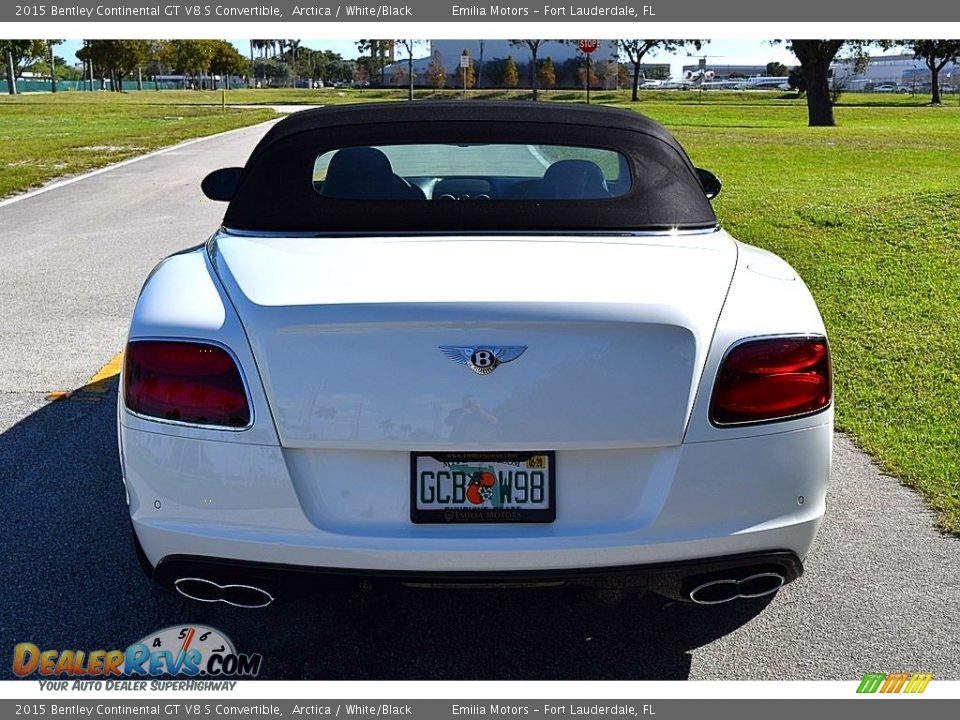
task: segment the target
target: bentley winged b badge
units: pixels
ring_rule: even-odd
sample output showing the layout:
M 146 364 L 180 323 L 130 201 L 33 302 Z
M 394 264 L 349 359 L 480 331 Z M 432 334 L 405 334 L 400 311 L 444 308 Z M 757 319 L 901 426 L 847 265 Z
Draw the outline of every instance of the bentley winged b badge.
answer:
M 491 373 L 501 364 L 513 361 L 522 355 L 527 348 L 526 346 L 440 346 L 439 349 L 450 359 L 460 364 L 466 365 L 478 375 L 487 375 Z

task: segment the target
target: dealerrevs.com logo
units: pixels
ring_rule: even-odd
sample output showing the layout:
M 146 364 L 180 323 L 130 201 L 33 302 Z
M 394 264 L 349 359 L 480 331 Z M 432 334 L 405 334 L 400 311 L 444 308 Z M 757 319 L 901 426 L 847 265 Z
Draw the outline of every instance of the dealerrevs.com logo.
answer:
M 41 649 L 33 643 L 25 642 L 15 645 L 13 657 L 13 672 L 21 678 L 36 674 L 42 677 L 97 678 L 180 676 L 194 677 L 229 676 L 254 677 L 259 674 L 263 658 L 260 654 L 238 653 L 230 639 L 220 631 L 203 625 L 190 624 L 170 627 L 148 635 L 123 650 Z

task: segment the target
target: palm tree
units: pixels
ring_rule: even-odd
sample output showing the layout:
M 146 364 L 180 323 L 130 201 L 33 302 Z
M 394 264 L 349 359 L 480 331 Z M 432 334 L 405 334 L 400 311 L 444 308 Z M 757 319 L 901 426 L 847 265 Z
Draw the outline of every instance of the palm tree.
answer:
M 290 51 L 291 78 L 295 86 L 298 75 L 296 67 L 297 57 L 297 52 L 301 45 L 301 39 L 289 39 L 285 41 Z

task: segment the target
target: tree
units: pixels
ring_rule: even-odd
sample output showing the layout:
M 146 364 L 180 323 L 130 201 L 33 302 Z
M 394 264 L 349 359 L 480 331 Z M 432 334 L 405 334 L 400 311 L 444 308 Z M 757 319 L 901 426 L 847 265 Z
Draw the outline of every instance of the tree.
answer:
M 787 47 L 799 60 L 807 97 L 808 123 L 809 127 L 822 126 L 834 126 L 833 103 L 830 81 L 830 66 L 842 51 L 849 53 L 849 59 L 855 66 L 864 67 L 868 61 L 866 50 L 873 43 L 882 48 L 888 48 L 893 44 L 888 41 L 844 40 L 787 40 Z
M 357 64 L 351 60 L 345 60 L 340 54 L 328 50 L 323 52 L 323 62 L 322 75 L 318 75 L 318 78 L 328 79 L 332 81 L 338 81 L 349 82 L 352 78 Z
M 8 48 L 4 48 L 4 52 L 6 63 L 6 77 L 8 93 L 15 96 L 17 93 L 15 68 L 12 51 Z
M 602 88 L 616 89 L 618 77 L 619 63 L 615 60 L 597 61 L 594 65 L 595 71 L 600 79 Z
M 773 77 L 780 77 L 788 75 L 788 68 L 780 62 L 773 61 L 766 64 L 766 75 Z
M 505 61 L 501 77 L 501 81 L 504 86 L 510 89 L 517 87 L 519 80 L 519 74 L 517 66 L 511 54 Z
M 213 40 L 212 45 L 212 50 L 209 68 L 211 73 L 225 77 L 225 87 L 229 90 L 231 76 L 248 74 L 250 70 L 249 62 L 232 44 L 224 40 Z
M 269 39 L 251 39 L 251 48 L 258 51 L 261 58 L 265 58 L 267 54 L 268 49 L 272 50 L 274 46 L 274 41 Z
M 45 49 L 44 58 L 38 58 L 24 65 L 23 71 L 50 77 L 57 82 L 51 83 L 51 91 L 56 93 L 60 80 L 72 80 L 80 77 L 79 71 L 67 64 L 65 58 L 54 54 L 55 45 L 61 44 L 64 40 L 44 40 Z M 0 51 L 0 58 L 4 59 L 0 65 L 5 65 L 5 58 Z
M 447 72 L 439 55 L 435 55 L 428 66 L 427 71 L 427 77 L 429 82 L 435 91 L 445 86 L 447 79 Z
M 806 88 L 809 126 L 835 126 L 832 104 L 830 100 L 829 71 L 830 66 L 846 42 L 842 40 L 788 40 L 788 47 L 799 60 Z
M 526 47 L 529 51 L 531 60 L 530 65 L 530 73 L 532 93 L 532 100 L 538 101 L 538 60 L 537 55 L 540 47 L 547 40 L 519 39 L 510 41 L 511 46 L 520 47 Z
M 169 65 L 171 54 L 168 41 L 155 39 L 147 41 L 149 46 L 147 61 L 145 66 L 149 74 L 155 75 L 155 90 L 159 91 L 161 87 L 160 76 L 165 74 L 164 70 L 165 66 Z
M 373 62 L 373 68 L 380 77 L 380 82 L 381 86 L 385 85 L 385 70 L 388 57 L 392 59 L 395 40 L 381 40 L 361 39 L 356 42 L 357 49 L 362 53 L 369 52 L 370 58 Z
M 185 76 L 192 75 L 202 75 L 210 70 L 210 66 L 214 53 L 214 44 L 208 40 L 182 40 L 170 40 L 170 49 L 171 63 L 174 69 Z
M 262 80 L 262 85 L 275 87 L 286 85 L 291 77 L 289 64 L 276 57 L 270 57 L 266 58 L 259 58 L 255 60 L 253 69 L 254 75 Z
M 8 94 L 17 94 L 16 81 L 23 71 L 24 67 L 31 62 L 43 58 L 47 51 L 46 40 L 0 40 L 0 53 L 4 56 L 6 67 L 6 76 L 8 83 Z
M 60 82 L 65 80 L 70 81 L 80 80 L 82 76 L 81 72 L 74 67 L 68 64 L 65 58 L 57 54 L 53 59 L 53 65 L 55 70 L 58 87 Z M 50 59 L 45 59 L 26 66 L 25 71 L 30 71 L 47 76 L 51 73 Z
M 591 88 L 597 85 L 598 78 L 596 70 L 596 63 L 586 61 L 582 61 L 578 69 L 577 74 L 579 84 L 585 88 L 589 85 Z M 588 75 L 588 66 L 589 68 L 589 78 Z
M 460 71 L 466 89 L 471 89 L 475 86 L 476 74 L 476 69 L 475 62 L 471 59 L 470 59 L 468 51 L 464 49 L 460 57 L 466 56 L 468 59 L 468 66 Z
M 932 89 L 932 96 L 931 103 L 935 105 L 941 104 L 939 74 L 948 63 L 952 62 L 956 64 L 960 58 L 960 40 L 912 40 L 907 45 L 912 49 L 916 58 L 923 59 L 925 64 L 931 73 Z
M 300 49 L 301 43 L 301 39 L 287 39 L 284 41 L 288 52 L 288 63 L 291 69 L 291 75 L 295 81 L 299 74 L 297 67 L 298 52 Z
M 669 64 L 659 64 L 653 66 L 650 70 L 647 76 L 649 79 L 662 80 L 669 80 L 670 76 L 670 68 Z
M 150 43 L 145 40 L 88 40 L 83 48 L 77 51 L 76 55 L 81 60 L 91 62 L 96 69 L 101 73 L 101 77 L 109 75 L 111 82 L 111 90 L 121 92 L 124 78 L 133 71 L 147 63 L 150 58 L 151 48 Z
M 403 67 L 398 65 L 399 66 L 394 67 L 391 73 L 390 82 L 398 87 L 404 85 L 407 81 L 407 72 Z
M 633 72 L 631 101 L 635 102 L 639 100 L 639 91 L 643 57 L 652 50 L 658 50 L 666 52 L 674 52 L 691 44 L 698 52 L 707 41 L 703 40 L 657 39 L 622 39 L 617 41 L 619 49 L 633 65 Z
M 797 91 L 798 97 L 803 95 L 806 90 L 806 85 L 804 80 L 802 67 L 795 67 L 790 70 L 788 76 L 788 84 L 791 89 Z
M 401 44 L 407 54 L 407 67 L 408 89 L 408 100 L 411 101 L 414 99 L 414 84 L 415 74 L 413 68 L 414 54 L 417 47 L 425 41 L 413 39 L 399 39 L 394 42 Z
M 557 80 L 555 67 L 551 58 L 549 57 L 541 63 L 539 70 L 539 79 L 541 84 L 547 89 L 551 89 L 555 87 Z
M 353 74 L 353 80 L 354 84 L 361 88 L 367 85 L 369 81 L 369 72 L 366 64 L 357 62 L 355 66 Z
M 51 84 L 51 93 L 57 93 L 57 58 L 55 57 L 54 50 L 55 45 L 61 44 L 64 41 L 61 39 L 51 39 L 46 41 L 49 60 Z

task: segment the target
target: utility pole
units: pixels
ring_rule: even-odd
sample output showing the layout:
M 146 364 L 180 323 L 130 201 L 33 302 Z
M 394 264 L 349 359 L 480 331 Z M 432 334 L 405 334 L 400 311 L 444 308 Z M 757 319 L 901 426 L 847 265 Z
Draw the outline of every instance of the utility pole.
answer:
M 479 62 L 477 74 L 477 79 L 475 85 L 476 88 L 482 88 L 482 73 L 484 61 L 484 40 L 480 39 L 479 42 Z

